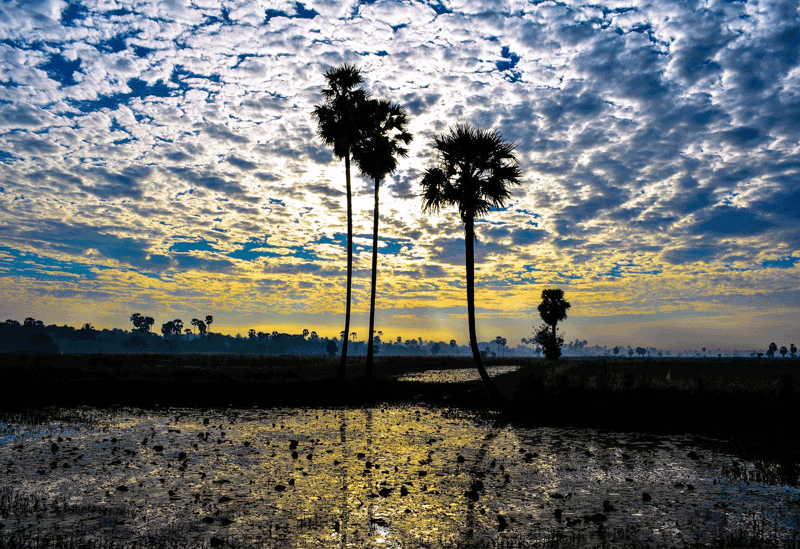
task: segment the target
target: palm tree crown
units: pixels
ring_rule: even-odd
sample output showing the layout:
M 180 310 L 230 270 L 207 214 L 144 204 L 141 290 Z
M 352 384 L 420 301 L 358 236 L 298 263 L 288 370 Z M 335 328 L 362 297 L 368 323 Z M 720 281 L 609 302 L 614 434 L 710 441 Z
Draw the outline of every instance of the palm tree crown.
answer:
M 556 323 L 567 319 L 567 311 L 572 305 L 564 299 L 564 292 L 560 289 L 544 289 L 541 296 L 543 302 L 537 307 L 541 317 L 545 323 L 555 328 Z
M 358 87 L 363 83 L 363 79 L 358 68 L 351 65 L 343 65 L 336 68 L 332 68 L 325 72 L 325 77 L 329 86 L 321 91 L 325 104 L 315 106 L 312 112 L 312 117 L 317 121 L 319 138 L 327 145 L 333 148 L 333 154 L 340 159 L 349 159 L 353 146 L 359 132 L 360 107 L 369 99 L 366 91 Z
M 457 125 L 451 129 L 449 134 L 435 138 L 433 146 L 436 151 L 438 165 L 427 170 L 422 182 L 424 203 L 423 210 L 436 213 L 443 207 L 453 205 L 458 207 L 462 221 L 485 215 L 494 207 L 502 209 L 510 195 L 509 187 L 519 185 L 521 174 L 512 143 L 505 141 L 497 132 L 474 129 L 468 125 Z
M 380 181 L 387 175 L 394 172 L 397 166 L 397 157 L 407 158 L 408 150 L 405 146 L 412 142 L 412 135 L 407 131 L 408 115 L 404 108 L 385 100 L 369 100 L 363 107 L 359 127 L 360 131 L 359 138 L 353 146 L 353 157 L 363 175 L 367 176 L 376 181 Z

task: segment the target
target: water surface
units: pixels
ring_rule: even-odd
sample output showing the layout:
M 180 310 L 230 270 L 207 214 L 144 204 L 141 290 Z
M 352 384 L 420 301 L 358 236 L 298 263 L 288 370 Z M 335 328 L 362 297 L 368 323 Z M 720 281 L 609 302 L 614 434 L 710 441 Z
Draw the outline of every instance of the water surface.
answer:
M 359 409 L 122 410 L 93 425 L 3 425 L 0 450 L 2 502 L 12 512 L 0 520 L 6 532 L 44 533 L 55 531 L 122 541 L 145 537 L 178 537 L 196 542 L 213 536 L 243 542 L 265 541 L 287 547 L 402 547 L 411 544 L 484 542 L 488 546 L 501 541 L 546 540 L 558 536 L 586 535 L 589 543 L 624 535 L 638 540 L 675 546 L 713 541 L 720 533 L 766 527 L 765 535 L 776 539 L 797 533 L 800 489 L 737 481 L 722 475 L 723 467 L 752 465 L 716 449 L 710 441 L 690 436 L 661 437 L 581 429 L 519 428 L 447 410 L 393 406 Z

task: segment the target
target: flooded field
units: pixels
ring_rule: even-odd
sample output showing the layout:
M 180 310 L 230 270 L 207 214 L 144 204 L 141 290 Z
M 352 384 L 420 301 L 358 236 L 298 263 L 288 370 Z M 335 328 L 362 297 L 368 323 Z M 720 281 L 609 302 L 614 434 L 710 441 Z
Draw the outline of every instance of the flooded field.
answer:
M 737 481 L 728 473 L 753 467 L 709 441 L 689 436 L 664 437 L 585 430 L 516 427 L 448 410 L 396 407 L 356 409 L 196 409 L 88 411 L 89 421 L 37 425 L 15 422 L 0 425 L 0 533 L 31 539 L 56 532 L 84 540 L 180 539 L 191 545 L 259 545 L 269 547 L 392 547 L 527 546 L 546 540 L 580 538 L 585 546 L 618 539 L 669 547 L 718 542 L 727 536 L 754 537 L 766 542 L 797 544 L 800 488 Z

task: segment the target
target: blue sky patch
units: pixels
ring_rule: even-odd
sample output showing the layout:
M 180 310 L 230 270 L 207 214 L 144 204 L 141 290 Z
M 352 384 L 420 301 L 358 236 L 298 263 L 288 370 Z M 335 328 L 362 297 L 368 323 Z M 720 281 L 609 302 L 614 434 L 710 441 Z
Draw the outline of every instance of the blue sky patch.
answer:
M 47 73 L 47 76 L 58 82 L 63 86 L 68 86 L 75 85 L 74 73 L 79 70 L 81 63 L 80 58 L 73 61 L 66 60 L 61 54 L 56 54 L 51 56 L 49 61 L 40 67 Z
M 775 260 L 767 260 L 762 262 L 759 266 L 766 268 L 773 268 L 788 269 L 793 267 L 800 261 L 800 257 L 786 257 L 786 258 Z

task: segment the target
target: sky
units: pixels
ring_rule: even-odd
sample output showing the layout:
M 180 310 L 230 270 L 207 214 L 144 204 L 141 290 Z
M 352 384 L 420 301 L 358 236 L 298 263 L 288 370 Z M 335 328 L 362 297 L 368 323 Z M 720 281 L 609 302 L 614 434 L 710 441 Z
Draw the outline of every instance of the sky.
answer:
M 800 341 L 800 10 L 796 1 L 576 1 L 386 0 L 281 2 L 198 0 L 3 1 L 0 5 L 0 319 L 32 317 L 60 325 L 133 328 L 128 318 L 134 311 L 156 318 L 156 329 L 169 320 L 214 317 L 212 331 L 245 334 L 248 329 L 338 336 L 344 325 L 346 213 L 344 167 L 319 140 L 310 111 L 321 102 L 325 71 L 348 62 L 361 68 L 367 92 L 406 108 L 413 137 L 408 156 L 381 185 L 377 327 L 386 337 L 467 342 L 463 227 L 454 209 L 433 216 L 422 212 L 420 178 L 433 161 L 431 140 L 459 122 L 498 132 L 515 144 L 523 178 L 505 209 L 491 212 L 476 224 L 476 301 L 479 340 L 505 336 L 511 345 L 533 335 L 542 289 L 561 288 L 572 305 L 562 335 L 598 345 L 654 346 L 665 349 L 758 349 Z M 354 170 L 355 269 L 352 329 L 364 340 L 368 321 L 373 184 Z

